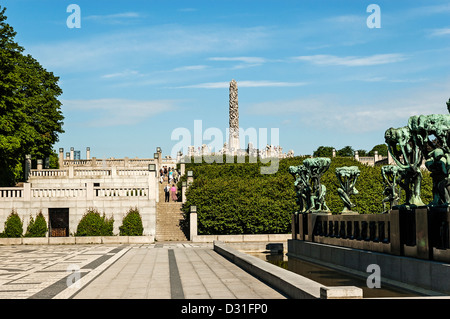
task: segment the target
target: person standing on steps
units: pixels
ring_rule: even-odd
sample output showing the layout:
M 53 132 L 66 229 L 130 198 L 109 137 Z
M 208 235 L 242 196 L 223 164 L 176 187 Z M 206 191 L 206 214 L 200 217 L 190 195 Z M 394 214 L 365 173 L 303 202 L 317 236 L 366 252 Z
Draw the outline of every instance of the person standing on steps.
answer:
M 170 184 L 167 184 L 164 189 L 165 195 L 165 202 L 169 202 L 170 197 L 170 193 L 171 189 L 170 188 Z
M 176 202 L 177 201 L 178 201 L 177 193 L 177 189 L 175 185 L 176 184 L 172 184 L 171 190 L 170 188 L 172 200 Z

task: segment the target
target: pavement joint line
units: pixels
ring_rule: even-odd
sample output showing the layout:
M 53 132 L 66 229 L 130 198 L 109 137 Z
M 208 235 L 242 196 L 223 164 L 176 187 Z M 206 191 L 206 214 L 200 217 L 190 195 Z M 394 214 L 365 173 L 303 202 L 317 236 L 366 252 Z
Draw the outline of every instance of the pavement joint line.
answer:
M 168 249 L 169 265 L 170 287 L 171 295 L 171 299 L 185 299 L 181 280 L 176 260 L 175 254 L 173 249 Z
M 71 299 L 85 287 L 94 279 L 102 273 L 113 264 L 120 258 L 129 251 L 132 247 L 120 246 L 123 247 L 120 251 L 110 258 L 109 258 L 97 267 L 80 278 L 79 288 L 75 284 L 68 287 L 62 291 L 53 297 L 53 299 Z

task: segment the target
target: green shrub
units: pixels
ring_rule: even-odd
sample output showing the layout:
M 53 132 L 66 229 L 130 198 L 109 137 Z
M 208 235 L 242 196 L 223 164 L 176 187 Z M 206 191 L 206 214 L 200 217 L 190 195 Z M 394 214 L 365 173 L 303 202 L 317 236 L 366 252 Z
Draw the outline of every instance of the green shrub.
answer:
M 45 237 L 48 230 L 47 223 L 44 216 L 43 215 L 40 211 L 35 220 L 31 215 L 30 217 L 30 221 L 28 225 L 27 230 L 25 234 L 25 237 Z
M 13 238 L 21 237 L 23 233 L 23 225 L 22 221 L 19 216 L 15 210 L 13 210 L 5 222 L 5 228 L 2 237 Z
M 119 228 L 121 237 L 122 236 L 142 236 L 143 232 L 143 228 L 142 219 L 140 215 L 139 210 L 136 208 L 130 208 L 126 215 L 122 220 L 122 224 Z
M 97 210 L 93 209 L 89 209 L 83 216 L 79 223 L 77 227 L 77 232 L 76 230 L 75 236 L 113 236 L 113 227 L 114 221 L 113 217 L 109 218 L 110 219 L 106 218 L 105 214 L 101 215 Z

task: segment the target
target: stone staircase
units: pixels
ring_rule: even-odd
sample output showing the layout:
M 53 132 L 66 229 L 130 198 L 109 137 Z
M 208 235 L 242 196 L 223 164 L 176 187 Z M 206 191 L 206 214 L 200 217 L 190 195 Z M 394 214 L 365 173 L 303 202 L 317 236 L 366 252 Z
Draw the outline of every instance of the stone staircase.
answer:
M 180 227 L 180 222 L 183 218 L 183 214 L 181 210 L 182 204 L 181 202 L 165 202 L 164 193 L 164 188 L 167 184 L 167 177 L 164 183 L 159 183 L 159 201 L 156 207 L 156 234 L 155 239 L 158 241 L 186 241 L 188 240 L 186 236 Z

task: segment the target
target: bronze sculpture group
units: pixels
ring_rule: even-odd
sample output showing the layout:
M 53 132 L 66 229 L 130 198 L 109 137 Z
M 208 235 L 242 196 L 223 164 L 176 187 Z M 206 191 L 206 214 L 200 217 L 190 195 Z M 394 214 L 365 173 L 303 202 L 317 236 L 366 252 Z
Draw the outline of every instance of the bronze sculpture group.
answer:
M 385 188 L 383 193 L 385 197 L 382 202 L 384 212 L 388 210 L 388 203 L 391 208 L 399 205 L 401 188 L 405 193 L 405 199 L 402 205 L 409 208 L 425 205 L 420 197 L 422 177 L 421 167 L 423 163 L 430 172 L 433 183 L 433 199 L 427 206 L 448 206 L 450 202 L 450 114 L 431 114 L 429 115 L 411 116 L 408 121 L 408 125 L 400 128 L 389 128 L 385 133 L 385 140 L 390 154 L 396 165 L 386 165 L 382 167 L 381 172 Z M 325 202 L 326 187 L 320 183 L 320 178 L 328 169 L 332 160 L 328 158 L 319 157 L 305 159 L 302 165 L 289 167 L 289 171 L 295 178 L 294 184 L 296 188 L 297 202 L 300 207 L 299 212 L 330 211 Z M 344 203 L 343 213 L 351 212 L 355 206 L 349 196 L 359 194 L 355 186 L 360 173 L 358 167 L 354 166 L 338 167 L 335 172 L 339 183 L 337 192 Z M 446 105 L 450 113 L 450 98 Z

